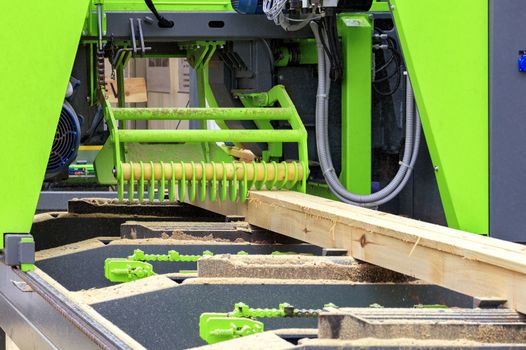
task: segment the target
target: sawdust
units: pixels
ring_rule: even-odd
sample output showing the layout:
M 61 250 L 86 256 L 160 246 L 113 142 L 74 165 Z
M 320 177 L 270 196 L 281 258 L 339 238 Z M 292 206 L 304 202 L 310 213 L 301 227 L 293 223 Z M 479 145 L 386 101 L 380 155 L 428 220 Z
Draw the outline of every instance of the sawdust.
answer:
M 175 239 L 170 236 L 165 238 L 159 237 L 153 238 L 133 239 L 129 239 L 125 238 L 113 240 L 108 244 L 115 245 L 182 245 L 203 244 L 203 240 L 199 240 L 192 236 L 184 237 L 180 237 L 185 239 Z M 215 245 L 252 245 L 250 244 L 258 245 L 251 242 L 247 243 L 243 242 L 221 241 L 214 239 L 207 241 L 211 242 Z
M 106 301 L 123 298 L 146 293 L 174 287 L 178 285 L 178 284 L 169 278 L 163 275 L 156 275 L 131 282 L 118 284 L 113 286 L 103 288 L 95 289 L 82 290 L 74 292 L 70 292 L 73 297 L 74 298 L 86 304 L 93 304 Z
M 38 251 L 35 254 L 36 261 L 38 261 L 46 259 L 65 255 L 79 252 L 97 248 L 105 246 L 100 240 L 95 238 L 96 239 L 90 239 L 83 241 L 65 245 L 59 247 Z
M 180 240 L 191 240 L 208 242 L 212 241 L 217 242 L 232 242 L 231 240 L 227 239 L 217 238 L 212 234 L 211 234 L 204 236 L 196 236 L 189 234 L 184 233 L 183 231 L 176 230 L 171 233 L 171 236 L 169 236 L 165 233 L 162 234 L 162 238 L 163 237 Z M 242 243 L 246 242 L 244 239 L 238 238 L 233 242 Z
M 198 273 L 200 277 L 209 278 L 229 277 L 236 278 L 290 279 L 325 280 L 342 280 L 358 282 L 379 283 L 391 282 L 396 283 L 406 282 L 414 279 L 407 276 L 376 266 L 359 262 L 350 257 L 320 257 L 300 255 L 234 255 L 227 254 L 205 257 L 198 261 Z
M 184 240 L 192 240 L 205 242 L 209 242 L 232 243 L 241 243 L 264 244 L 268 244 L 268 241 L 260 240 L 262 241 L 248 241 L 240 237 L 233 240 L 227 238 L 223 238 L 217 237 L 211 234 L 204 236 L 196 236 L 189 234 L 187 234 L 181 231 L 176 230 L 172 232 L 171 236 L 169 236 L 165 233 L 161 236 L 173 239 Z M 252 231 L 241 226 L 242 228 L 235 227 L 238 231 L 250 232 Z
M 265 333 L 260 333 L 227 341 L 205 346 L 193 348 L 191 349 L 214 350 L 229 350 L 233 349 L 240 350 L 258 350 L 277 349 L 275 350 L 284 349 L 289 349 L 293 346 L 290 342 L 286 341 L 275 334 L 271 332 L 263 332 Z
M 220 284 L 243 285 L 332 285 L 336 284 L 341 285 L 349 285 L 364 284 L 364 282 L 359 282 L 343 280 L 336 280 L 320 279 L 316 280 L 310 279 L 280 279 L 258 278 L 230 278 L 226 277 L 212 278 L 207 278 L 200 277 L 196 278 L 189 278 L 182 282 L 182 284 Z
M 34 215 L 33 220 L 33 224 L 42 222 L 59 218 L 69 215 L 68 214 L 67 212 L 48 212 L 46 213 L 42 213 Z
M 447 340 L 439 339 L 428 339 L 424 340 L 420 339 L 406 338 L 381 339 L 375 338 L 361 338 L 359 339 L 350 340 L 328 339 L 303 339 L 299 341 L 298 345 L 319 346 L 332 346 L 340 348 L 353 347 L 368 347 L 373 346 L 377 347 L 400 346 L 418 346 L 431 348 L 435 346 L 447 347 L 448 346 L 452 348 L 463 346 L 479 346 L 484 344 L 466 339 Z
M 309 336 L 317 336 L 318 332 L 318 328 L 281 328 L 283 329 L 272 330 L 268 331 L 278 335 L 284 335 L 291 334 Z

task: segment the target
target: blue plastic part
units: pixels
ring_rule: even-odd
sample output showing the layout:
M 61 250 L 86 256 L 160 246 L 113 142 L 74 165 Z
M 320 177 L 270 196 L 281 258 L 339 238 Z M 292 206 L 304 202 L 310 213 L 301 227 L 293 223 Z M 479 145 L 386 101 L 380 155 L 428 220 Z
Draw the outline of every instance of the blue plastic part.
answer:
M 47 167 L 46 174 L 46 180 L 68 171 L 69 165 L 75 160 L 80 143 L 81 133 L 79 118 L 71 105 L 66 101 L 64 101 L 52 148 Z
M 262 0 L 239 0 L 233 2 L 233 6 L 236 11 L 243 14 L 261 14 L 263 13 L 262 6 Z
M 526 72 L 526 53 L 522 53 L 519 58 L 518 61 L 518 66 L 519 72 Z

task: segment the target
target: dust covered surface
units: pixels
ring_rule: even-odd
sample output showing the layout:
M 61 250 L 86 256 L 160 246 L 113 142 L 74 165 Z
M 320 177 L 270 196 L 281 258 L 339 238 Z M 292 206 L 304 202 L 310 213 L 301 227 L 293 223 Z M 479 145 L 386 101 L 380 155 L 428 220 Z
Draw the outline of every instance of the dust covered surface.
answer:
M 99 248 L 104 246 L 104 243 L 97 239 L 89 239 L 84 241 L 79 242 L 65 245 L 54 248 L 38 251 L 35 254 L 36 261 L 38 261 L 46 259 L 60 256 L 68 254 L 75 253 L 91 249 Z
M 177 286 L 177 283 L 162 274 L 153 276 L 130 282 L 117 284 L 109 287 L 96 289 L 81 290 L 76 292 L 70 292 L 75 299 L 87 304 L 93 304 L 105 301 L 117 299 L 160 290 Z
M 446 340 L 440 339 L 428 339 L 424 340 L 420 339 L 406 338 L 381 339 L 375 338 L 361 338 L 359 339 L 350 340 L 330 339 L 303 339 L 299 341 L 299 345 L 318 346 L 351 347 L 369 347 L 373 346 L 380 347 L 405 346 L 417 346 L 433 348 L 438 346 L 443 347 L 450 347 L 455 348 L 469 346 L 480 346 L 485 344 L 465 339 Z
M 354 282 L 381 283 L 400 283 L 414 281 L 410 277 L 373 265 L 359 262 L 349 257 L 320 257 L 301 255 L 234 255 L 226 254 L 200 258 L 198 265 L 198 276 L 204 278 L 246 278 L 298 280 L 342 280 Z

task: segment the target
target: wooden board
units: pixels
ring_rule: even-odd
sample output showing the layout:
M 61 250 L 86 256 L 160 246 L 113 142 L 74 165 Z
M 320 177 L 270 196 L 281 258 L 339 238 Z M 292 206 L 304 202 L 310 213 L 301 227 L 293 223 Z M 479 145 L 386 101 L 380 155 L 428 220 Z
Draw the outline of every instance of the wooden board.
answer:
M 146 85 L 145 79 L 141 77 L 142 78 L 125 78 L 125 99 L 126 103 L 143 103 L 148 101 Z M 117 94 L 118 90 L 117 88 L 117 84 L 115 80 L 110 80 L 106 82 L 106 87 L 108 94 L 108 98 L 111 103 L 118 103 Z
M 203 203 L 202 207 L 224 214 L 244 215 L 248 223 L 327 248 L 346 248 L 350 255 L 357 259 L 405 274 L 463 293 L 477 297 L 496 297 L 508 300 L 508 306 L 526 314 L 526 247 L 516 244 L 393 215 L 354 206 L 318 197 L 287 191 L 251 191 L 247 202 L 243 204 L 213 203 Z

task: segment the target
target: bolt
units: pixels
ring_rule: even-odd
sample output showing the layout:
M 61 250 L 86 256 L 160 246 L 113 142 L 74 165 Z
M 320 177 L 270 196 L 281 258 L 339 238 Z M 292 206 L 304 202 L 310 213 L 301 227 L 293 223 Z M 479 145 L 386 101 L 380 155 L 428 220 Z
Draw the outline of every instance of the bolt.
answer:
M 391 10 L 394 10 L 395 9 L 395 5 L 393 4 L 391 4 L 390 7 Z
M 435 173 L 436 172 L 438 172 L 439 168 L 439 166 L 434 166 Z
M 112 169 L 112 173 L 115 177 L 116 173 L 117 173 L 115 168 Z

